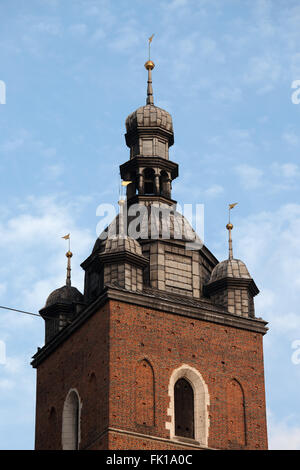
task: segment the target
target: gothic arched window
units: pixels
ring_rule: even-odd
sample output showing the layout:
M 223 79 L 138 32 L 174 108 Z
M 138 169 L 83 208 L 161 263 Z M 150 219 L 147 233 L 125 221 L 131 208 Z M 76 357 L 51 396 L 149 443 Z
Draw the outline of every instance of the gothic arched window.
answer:
M 178 436 L 190 438 L 194 439 L 194 394 L 193 389 L 189 382 L 184 378 L 180 378 L 175 384 L 174 394 L 175 412 L 175 434 Z
M 79 450 L 80 424 L 80 402 L 78 394 L 75 390 L 71 390 L 68 394 L 64 404 L 63 412 L 62 427 L 62 446 L 63 450 Z
M 145 359 L 140 361 L 137 367 L 136 372 L 135 402 L 136 414 L 136 420 L 137 424 L 149 426 L 154 426 L 155 412 L 154 387 L 154 375 L 152 367 L 148 361 Z
M 245 410 L 244 393 L 242 387 L 238 381 L 233 378 L 227 385 L 227 405 L 228 427 L 228 439 L 230 444 L 234 446 L 242 447 L 246 445 L 246 433 Z

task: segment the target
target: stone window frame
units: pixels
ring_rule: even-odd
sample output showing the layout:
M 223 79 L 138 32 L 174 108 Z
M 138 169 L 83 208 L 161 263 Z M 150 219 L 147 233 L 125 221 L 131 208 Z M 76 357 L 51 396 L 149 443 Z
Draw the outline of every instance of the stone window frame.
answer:
M 170 432 L 170 440 L 180 440 L 185 441 L 188 439 L 175 435 L 175 411 L 174 388 L 176 383 L 180 378 L 184 378 L 191 384 L 194 394 L 194 437 L 193 441 L 203 446 L 208 446 L 209 426 L 209 410 L 208 410 L 210 402 L 208 388 L 201 374 L 197 369 L 186 364 L 184 364 L 174 370 L 173 371 L 170 377 L 168 389 L 169 401 L 169 407 L 166 414 L 171 418 L 170 421 L 166 422 L 166 427 Z
M 71 388 L 68 392 L 65 399 L 63 407 L 62 420 L 62 450 L 79 450 L 79 446 L 81 441 L 81 414 L 82 402 L 80 396 L 76 388 Z M 73 430 L 71 429 L 72 425 L 73 416 L 72 418 L 72 412 L 70 400 L 70 396 L 75 393 L 78 403 L 78 413 L 77 434 L 78 432 L 77 439 L 77 449 L 74 449 L 74 445 L 72 445 L 71 432 L 73 435 Z

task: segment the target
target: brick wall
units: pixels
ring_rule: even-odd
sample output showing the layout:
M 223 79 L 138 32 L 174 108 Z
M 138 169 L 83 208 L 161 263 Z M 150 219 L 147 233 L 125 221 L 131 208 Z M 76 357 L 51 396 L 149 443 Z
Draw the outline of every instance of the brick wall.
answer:
M 36 429 L 36 449 L 61 449 L 62 414 L 65 399 L 70 389 L 75 388 L 78 392 L 82 406 L 81 411 L 81 437 L 80 448 L 91 445 L 94 441 L 108 426 L 108 405 L 109 369 L 108 342 L 109 309 L 108 303 L 91 318 L 38 366 L 37 371 Z M 96 443 L 99 448 L 105 448 L 107 440 L 105 436 Z
M 227 402 L 232 402 L 231 395 L 227 395 L 227 385 L 234 379 L 242 386 L 245 403 L 245 423 L 234 423 L 239 427 L 242 435 L 246 428 L 246 449 L 262 449 L 267 447 L 262 339 L 261 334 L 183 317 L 117 302 L 111 302 L 110 353 L 110 426 L 169 439 L 169 432 L 166 428 L 167 410 L 169 404 L 168 385 L 172 371 L 183 364 L 187 364 L 197 369 L 203 377 L 208 388 L 210 399 L 209 415 L 210 421 L 208 446 L 218 448 L 234 447 Z M 154 370 L 156 419 L 155 426 L 142 426 L 137 423 L 132 395 L 135 387 L 135 370 L 137 363 L 145 358 L 150 363 Z
M 200 372 L 208 388 L 209 396 L 209 433 L 208 446 L 212 448 L 237 448 L 242 445 L 248 449 L 262 449 L 267 448 L 262 338 L 262 334 L 163 312 L 111 300 L 92 316 L 47 358 L 38 367 L 37 382 L 36 449 L 59 449 L 61 445 L 62 409 L 68 391 L 75 387 L 82 401 L 81 416 L 81 448 L 100 449 L 106 448 L 123 449 L 145 448 L 152 449 L 186 448 L 187 444 L 168 442 L 170 431 L 165 427 L 170 418 L 167 413 L 169 405 L 168 386 L 172 371 L 185 363 Z M 243 397 L 244 403 L 233 399 L 232 380 L 241 387 L 235 391 L 238 397 Z M 232 409 L 235 401 L 244 408 L 245 419 L 241 420 L 242 408 Z M 140 370 L 147 363 L 145 376 Z M 149 407 L 153 402 L 155 407 L 152 413 Z

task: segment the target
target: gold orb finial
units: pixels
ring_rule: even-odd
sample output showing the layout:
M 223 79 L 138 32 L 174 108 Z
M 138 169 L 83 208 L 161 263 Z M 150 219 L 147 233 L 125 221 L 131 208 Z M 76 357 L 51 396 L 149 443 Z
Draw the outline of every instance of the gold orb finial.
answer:
M 228 230 L 232 230 L 233 228 L 233 224 L 232 223 L 228 223 L 226 226 L 226 227 Z
M 148 60 L 144 65 L 147 70 L 153 70 L 155 66 L 154 62 L 152 60 Z
M 70 251 L 69 250 L 66 254 L 67 259 L 68 258 L 71 258 L 73 255 L 74 254 Z

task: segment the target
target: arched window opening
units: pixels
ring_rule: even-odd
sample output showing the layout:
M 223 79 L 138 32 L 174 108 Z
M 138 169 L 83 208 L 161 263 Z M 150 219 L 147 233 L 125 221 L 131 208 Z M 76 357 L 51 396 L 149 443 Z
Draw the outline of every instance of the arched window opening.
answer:
M 198 370 L 186 364 L 182 364 L 179 368 L 174 369 L 170 377 L 168 391 L 170 400 L 167 412 L 169 419 L 165 422 L 166 429 L 169 429 L 171 439 L 179 439 L 188 437 L 193 439 L 203 446 L 208 446 L 209 424 L 209 417 L 208 410 L 210 402 L 208 388 L 202 376 Z
M 169 179 L 166 171 L 162 171 L 160 177 L 160 194 L 166 197 L 170 197 Z
M 178 436 L 194 439 L 194 394 L 193 389 L 189 382 L 185 378 L 181 378 L 176 382 L 174 391 L 175 413 L 175 435 Z
M 144 194 L 148 195 L 152 194 L 150 195 L 154 194 L 154 181 L 155 175 L 154 170 L 150 168 L 146 168 L 144 171 Z
M 238 381 L 233 378 L 227 385 L 227 405 L 228 427 L 228 439 L 229 443 L 233 446 L 242 447 L 246 445 L 246 431 L 245 412 L 245 408 L 244 393 L 242 388 Z
M 152 367 L 148 361 L 145 359 L 140 361 L 137 367 L 136 372 L 135 397 L 136 419 L 136 423 L 141 425 L 148 426 L 154 426 L 155 414 L 154 386 L 154 375 Z
M 79 397 L 76 391 L 72 390 L 68 394 L 64 404 L 63 413 L 62 436 L 62 446 L 63 450 L 79 450 L 80 422 L 80 404 Z
M 127 181 L 131 181 L 132 182 L 128 184 L 126 188 L 126 193 L 127 199 L 129 199 L 137 194 L 138 190 L 138 178 L 135 172 L 132 172 L 126 176 L 125 180 Z

